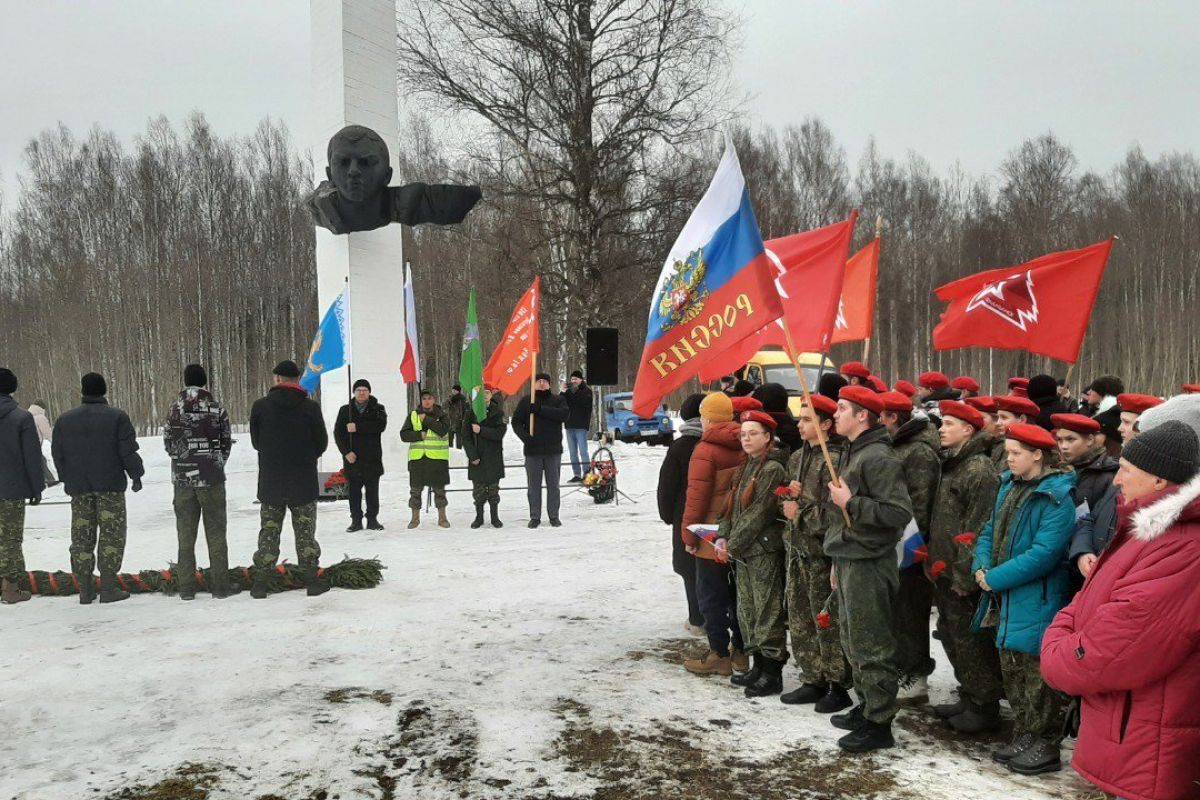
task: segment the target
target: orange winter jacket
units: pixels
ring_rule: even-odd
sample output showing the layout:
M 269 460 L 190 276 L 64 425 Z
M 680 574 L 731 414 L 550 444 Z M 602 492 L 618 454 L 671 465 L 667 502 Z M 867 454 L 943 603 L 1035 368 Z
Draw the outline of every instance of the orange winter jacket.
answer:
M 688 530 L 688 526 L 702 523 L 715 524 L 727 502 L 735 474 L 747 458 L 740 445 L 740 425 L 736 422 L 716 423 L 703 433 L 692 454 L 689 466 L 686 502 L 681 525 L 681 537 L 686 544 L 697 548 L 696 556 L 715 560 L 715 549 Z

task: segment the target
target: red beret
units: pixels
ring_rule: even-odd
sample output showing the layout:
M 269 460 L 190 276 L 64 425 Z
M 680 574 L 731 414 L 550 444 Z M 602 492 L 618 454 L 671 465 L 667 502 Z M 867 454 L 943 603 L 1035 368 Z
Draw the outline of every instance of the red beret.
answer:
M 913 404 L 910 398 L 901 393 L 892 391 L 880 393 L 879 397 L 885 410 L 896 412 L 911 412 L 913 409 Z
M 1013 395 L 1006 396 L 997 396 L 995 400 L 998 410 L 1003 410 L 1014 414 L 1030 416 L 1037 416 L 1040 412 L 1040 408 L 1037 404 L 1025 397 L 1020 397 Z
M 918 382 L 921 387 L 932 390 L 939 390 L 949 388 L 950 384 L 949 380 L 946 375 L 940 372 L 932 371 L 922 373 L 919 377 Z
M 764 408 L 762 402 L 751 396 L 744 396 L 740 397 L 735 397 L 731 398 L 731 404 L 735 415 L 750 411 L 760 411 Z
M 970 406 L 982 412 L 994 415 L 998 410 L 996 398 L 992 396 L 969 397 L 964 401 Z
M 883 393 L 888 391 L 888 386 L 883 380 L 876 376 L 872 375 L 867 378 L 868 383 L 877 393 Z
M 1094 434 L 1100 432 L 1101 426 L 1099 422 L 1092 418 L 1079 414 L 1068 413 L 1051 415 L 1052 429 L 1064 429 L 1083 434 Z
M 975 379 L 969 376 L 958 376 L 951 381 L 951 388 L 957 389 L 963 391 L 980 392 L 980 385 Z
M 916 395 L 916 387 L 911 382 L 904 380 L 899 380 L 895 382 L 894 390 L 903 394 L 911 398 Z
M 1024 377 L 1011 377 L 1008 381 L 1009 388 L 1017 388 L 1028 389 L 1029 379 Z
M 1032 424 L 1018 423 L 1008 427 L 1006 431 L 1006 438 L 1015 440 L 1029 446 L 1046 451 L 1056 450 L 1057 442 L 1050 432 L 1039 426 Z
M 1019 386 L 1011 387 L 1012 396 L 1023 398 L 1028 398 L 1028 393 L 1027 388 Z
M 1121 411 L 1139 415 L 1149 409 L 1161 404 L 1163 402 L 1160 398 L 1150 395 L 1142 394 L 1125 393 L 1118 395 L 1117 401 Z
M 760 410 L 747 410 L 740 414 L 739 421 L 743 423 L 748 422 L 757 422 L 762 424 L 769 430 L 775 430 L 778 423 L 770 414 Z
M 1193 394 L 1200 393 L 1200 383 L 1190 383 L 1188 384 L 1184 384 L 1182 387 L 1184 393 Z
M 939 409 L 943 417 L 950 416 L 960 419 L 978 429 L 982 429 L 985 423 L 982 413 L 977 409 L 963 402 L 952 400 L 944 400 L 939 402 Z
M 818 394 L 810 394 L 811 406 L 814 410 L 829 417 L 833 416 L 837 409 L 837 402 L 828 397 Z
M 841 365 L 839 372 L 842 374 L 862 379 L 866 379 L 870 377 L 871 373 L 869 369 L 865 364 L 855 361 L 851 361 Z
M 878 415 L 884 410 L 883 402 L 879 394 L 863 386 L 847 386 L 840 389 L 839 394 L 839 399 L 846 400 Z

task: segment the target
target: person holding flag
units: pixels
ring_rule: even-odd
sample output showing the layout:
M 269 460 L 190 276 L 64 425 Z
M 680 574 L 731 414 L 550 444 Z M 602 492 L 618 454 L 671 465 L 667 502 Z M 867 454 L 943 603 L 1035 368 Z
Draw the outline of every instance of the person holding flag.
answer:
M 482 417 L 476 417 L 473 406 L 468 405 L 460 438 L 468 460 L 468 477 L 472 482 L 476 516 L 470 527 L 477 529 L 484 525 L 484 504 L 490 508 L 490 524 L 496 529 L 504 527 L 497 513 L 500 500 L 499 483 L 505 476 L 503 440 L 508 428 L 504 415 L 502 395 L 493 386 L 485 385 L 483 395 L 486 405 L 486 414 Z
M 569 408 L 565 400 L 551 389 L 551 376 L 545 372 L 536 374 L 533 397 L 523 395 L 512 417 L 513 430 L 523 442 L 530 518 L 528 527 L 532 529 L 540 526 L 542 506 L 542 485 L 544 480 L 546 490 L 546 508 L 551 526 L 560 527 L 560 478 L 563 447 L 563 425 L 569 416 Z
M 365 378 L 354 382 L 352 400 L 339 410 L 334 427 L 334 440 L 343 457 L 343 473 L 347 481 L 351 519 L 347 532 L 355 532 L 363 529 L 363 495 L 366 495 L 366 527 L 370 530 L 383 530 L 384 526 L 378 522 L 379 506 L 379 482 L 384 473 L 382 436 L 387 426 L 386 408 L 371 393 L 371 384 Z

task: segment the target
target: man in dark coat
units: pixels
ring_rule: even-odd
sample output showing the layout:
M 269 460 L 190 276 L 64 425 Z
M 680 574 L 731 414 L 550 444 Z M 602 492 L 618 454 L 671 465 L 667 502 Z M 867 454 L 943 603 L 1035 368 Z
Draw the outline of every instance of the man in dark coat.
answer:
M 1053 430 L 1051 419 L 1052 415 L 1070 413 L 1070 409 L 1059 395 L 1058 382 L 1051 376 L 1042 374 L 1034 376 L 1030 379 L 1027 389 L 1029 399 L 1038 405 L 1040 410 L 1035 419 L 1029 420 L 1048 430 Z
M 688 552 L 681 536 L 681 525 L 686 502 L 690 458 L 703 433 L 699 407 L 704 398 L 704 394 L 694 394 L 686 398 L 680 407 L 681 426 L 677 429 L 679 435 L 669 447 L 660 469 L 657 497 L 660 519 L 672 529 L 672 567 L 683 581 L 688 612 L 688 632 L 703 634 L 704 619 L 699 609 L 696 587 L 696 557 Z
M 451 392 L 444 406 L 447 415 L 449 427 L 448 436 L 448 447 L 463 449 L 462 429 L 463 421 L 466 415 L 468 404 L 466 396 L 462 392 L 461 385 L 456 383 L 451 388 Z
M 774 437 L 786 456 L 801 449 L 803 443 L 796 420 L 792 415 L 789 408 L 789 397 L 786 387 L 778 383 L 765 383 L 754 390 L 752 397 L 762 402 L 763 410 L 774 418 L 777 424 L 774 433 Z
M 432 490 L 439 517 L 438 524 L 440 528 L 449 528 L 450 524 L 446 515 L 447 500 L 445 490 L 449 482 L 449 421 L 447 413 L 435 403 L 433 394 L 428 391 L 422 391 L 419 407 L 410 413 L 401 429 L 401 440 L 409 444 L 408 468 L 410 479 L 409 507 L 413 515 L 407 528 L 414 529 L 419 526 L 423 492 L 427 486 Z
M 523 442 L 530 514 L 529 528 L 536 528 L 540 525 L 542 506 L 541 488 L 544 479 L 546 489 L 546 502 L 550 525 L 560 527 L 559 510 L 560 500 L 559 487 L 563 444 L 563 426 L 570 412 L 565 400 L 550 391 L 550 374 L 540 372 L 535 379 L 535 395 L 532 403 L 528 396 L 522 397 L 512 417 L 512 429 Z
M 178 549 L 177 573 L 179 595 L 184 601 L 195 598 L 195 547 L 200 521 L 203 517 L 210 562 L 210 589 L 214 598 L 221 599 L 231 595 L 228 573 L 226 494 L 224 466 L 227 462 L 232 448 L 231 426 L 226 411 L 207 389 L 207 374 L 200 364 L 191 364 L 185 367 L 183 377 L 185 387 L 172 405 L 164 427 L 164 445 L 172 463 L 173 502 L 176 518 Z
M 382 449 L 382 437 L 387 425 L 386 408 L 371 395 L 371 384 L 363 378 L 353 384 L 353 400 L 339 409 L 334 428 L 335 443 L 343 458 L 343 472 L 347 483 L 352 521 L 346 532 L 355 532 L 363 529 L 363 494 L 366 494 L 366 527 L 371 530 L 384 530 L 378 520 L 379 506 L 379 481 L 384 472 Z
M 129 595 L 118 587 L 116 581 L 125 548 L 127 523 L 125 497 L 129 477 L 134 493 L 141 490 L 144 467 L 138 453 L 136 433 L 126 412 L 108 405 L 106 380 L 98 373 L 88 373 L 81 378 L 82 403 L 61 416 L 56 422 L 52 439 L 52 454 L 57 472 L 72 500 L 72 543 L 70 548 L 72 567 L 80 586 L 80 603 L 89 605 L 94 599 L 93 564 L 99 567 L 101 582 L 100 603 L 126 600 Z
M 18 385 L 16 375 L 6 368 L 0 368 L 0 581 L 0 600 L 7 605 L 30 600 L 30 594 L 19 589 L 17 578 L 26 571 L 23 556 L 23 533 L 26 501 L 37 506 L 45 487 L 41 452 L 35 420 L 30 412 L 20 408 L 12 396 Z
M 583 374 L 579 369 L 571 373 L 570 380 L 562 396 L 568 406 L 569 412 L 564 426 L 566 434 L 573 475 L 569 482 L 576 483 L 582 482 L 584 473 L 588 470 L 590 463 L 588 440 L 593 407 L 593 397 L 591 388 L 585 383 Z
M 495 528 L 504 527 L 498 516 L 498 507 L 500 498 L 499 483 L 505 477 L 503 442 L 508 427 L 504 415 L 501 395 L 495 387 L 489 385 L 484 388 L 486 411 L 484 419 L 477 421 L 473 408 L 468 404 L 462 430 L 463 446 L 468 459 L 468 476 L 472 483 L 476 516 L 471 526 L 474 530 L 482 527 L 484 520 L 484 504 L 490 507 L 491 524 Z
M 317 462 L 329 443 L 320 405 L 311 399 L 298 383 L 301 373 L 294 361 L 284 360 L 274 368 L 274 387 L 252 406 L 249 425 L 252 445 L 258 453 L 258 495 L 261 525 L 254 561 L 253 598 L 262 599 L 267 595 L 268 577 L 274 570 L 279 557 L 282 522 L 290 510 L 298 561 L 303 569 L 309 597 L 323 594 L 329 586 L 317 576 L 321 551 L 316 538 L 316 503 L 319 492 Z

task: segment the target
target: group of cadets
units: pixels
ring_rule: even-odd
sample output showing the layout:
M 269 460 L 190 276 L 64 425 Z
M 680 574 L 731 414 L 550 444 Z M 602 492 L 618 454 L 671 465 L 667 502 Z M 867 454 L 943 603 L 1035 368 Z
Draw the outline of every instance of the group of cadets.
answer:
M 1164 403 L 1158 397 L 1127 393 L 1114 375 L 1096 379 L 1077 404 L 1061 381 L 1046 375 L 1010 379 L 1006 395 L 981 396 L 978 380 L 929 372 L 890 388 L 861 362 L 851 362 L 822 377 L 819 389 L 793 419 L 783 387 L 725 379 L 720 391 L 689 397 L 681 406 L 682 425 L 660 471 L 659 513 L 673 528 L 675 570 L 684 580 L 691 629 L 702 626 L 708 651 L 683 663 L 692 674 L 728 676 L 749 698 L 780 694 L 783 704 L 811 705 L 846 733 L 837 743 L 848 752 L 863 752 L 894 746 L 891 724 L 900 703 L 929 702 L 931 609 L 938 609 L 936 632 L 958 682 L 957 701 L 933 709 L 949 727 L 965 735 L 994 731 L 1002 725 L 1000 701 L 1006 698 L 1014 716 L 1012 743 L 993 751 L 994 760 L 1023 775 L 1058 771 L 1067 698 L 1043 681 L 1039 658 L 1044 632 L 1092 572 L 1117 528 L 1120 487 L 1114 483 L 1119 456 L 1150 424 L 1200 428 L 1200 386 Z M 924 539 L 914 563 L 906 566 L 898 543 L 913 529 Z M 801 684 L 783 693 L 789 639 Z M 1129 461 L 1157 464 L 1144 453 L 1159 452 L 1149 439 Z M 1185 440 L 1180 463 L 1195 464 Z

